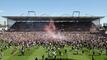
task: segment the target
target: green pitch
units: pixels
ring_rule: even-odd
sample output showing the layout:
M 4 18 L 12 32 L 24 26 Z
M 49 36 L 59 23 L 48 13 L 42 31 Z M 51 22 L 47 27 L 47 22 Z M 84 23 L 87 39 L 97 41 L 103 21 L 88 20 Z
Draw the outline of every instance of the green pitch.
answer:
M 44 55 L 45 59 L 48 55 L 47 52 L 48 54 L 48 51 L 45 47 L 41 46 L 34 46 L 29 48 L 25 48 L 25 50 L 24 55 L 21 55 L 21 53 L 19 51 L 20 46 L 16 48 L 15 46 L 12 46 L 6 49 L 2 52 L 2 57 L 1 55 L 2 59 L 0 60 L 35 60 L 35 58 L 39 58 L 37 59 L 41 60 L 43 55 Z M 73 51 L 70 46 L 65 46 L 65 47 L 60 49 L 62 53 L 61 54 L 60 56 L 58 53 L 58 51 L 56 51 L 56 58 L 60 58 L 58 59 L 62 58 L 63 59 L 78 60 L 92 60 L 92 51 L 90 50 L 89 52 L 88 49 L 84 48 L 84 50 L 83 48 L 84 52 L 83 54 L 81 49 L 78 50 L 78 55 L 77 52 L 74 48 Z M 95 49 L 94 48 L 95 53 L 94 58 L 94 60 L 107 60 L 107 55 L 106 57 L 105 52 L 104 50 L 100 56 L 99 54 L 99 50 Z M 50 57 L 48 57 L 52 59 L 53 57 L 52 58 L 53 55 L 51 50 L 50 53 Z M 67 52 L 65 54 L 65 50 L 66 48 Z
M 28 48 L 24 47 L 24 55 L 21 55 L 21 54 L 20 50 L 21 46 L 15 46 L 13 45 L 9 47 L 7 47 L 8 45 L 8 43 L 4 42 L 1 41 L 0 44 L 0 60 L 36 60 L 36 58 L 39 60 L 41 60 L 43 57 L 43 55 L 45 60 L 45 58 L 54 59 L 53 50 L 48 51 L 48 49 L 47 47 L 46 49 L 46 46 L 42 45 L 36 45 Z M 73 48 L 72 50 L 72 46 L 67 46 L 67 44 L 64 48 L 56 49 L 55 51 L 56 55 L 56 59 L 60 59 L 65 60 L 63 59 L 68 60 L 66 59 L 71 60 L 92 60 L 92 51 L 96 52 L 95 53 L 93 57 L 94 57 L 94 60 L 107 60 L 106 51 L 105 49 L 98 49 L 96 48 L 92 50 L 92 49 L 87 48 L 83 47 L 85 48 L 80 48 L 78 49 L 74 47 Z M 62 54 L 59 54 L 59 50 L 61 53 Z M 49 49 L 50 49 L 53 47 L 55 46 L 51 46 L 52 47 L 50 48 Z M 65 51 L 66 49 L 66 53 Z M 49 46 L 48 47 L 51 47 Z

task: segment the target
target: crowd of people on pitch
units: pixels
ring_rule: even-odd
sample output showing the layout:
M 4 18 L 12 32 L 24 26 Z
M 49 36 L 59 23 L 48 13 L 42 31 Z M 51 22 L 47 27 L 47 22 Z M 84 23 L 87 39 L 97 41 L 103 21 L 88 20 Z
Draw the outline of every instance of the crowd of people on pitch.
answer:
M 60 34 L 63 38 L 60 39 L 60 37 L 59 39 L 51 37 L 51 34 L 49 34 L 45 32 L 2 32 L 4 33 L 0 33 L 0 37 L 1 39 L 9 42 L 13 42 L 17 44 L 18 45 L 22 44 L 27 45 L 43 44 L 50 44 L 48 43 L 57 44 L 61 44 L 59 45 L 63 44 L 62 45 L 64 44 L 75 45 L 92 47 L 92 46 L 99 47 L 106 47 L 107 43 L 107 38 L 101 34 L 94 34 L 83 32 L 60 32 Z M 56 33 L 55 33 L 56 35 L 58 34 Z M 56 36 L 58 37 L 60 36 Z
M 63 47 L 62 48 L 66 45 L 72 46 L 76 46 L 77 48 L 80 47 L 78 48 L 86 47 L 91 49 L 93 48 L 106 49 L 107 51 L 107 37 L 106 37 L 101 34 L 97 33 L 92 33 L 94 34 L 87 32 L 59 32 L 61 33 L 57 32 L 54 34 L 58 35 L 56 34 L 59 33 L 59 35 L 63 36 L 65 38 L 59 39 L 58 39 L 50 37 L 50 35 L 48 33 L 44 32 L 2 32 L 4 33 L 0 33 L 0 39 L 3 40 L 8 43 L 8 46 L 14 45 L 19 46 L 21 45 L 22 47 L 20 49 L 21 55 L 24 55 L 24 51 L 25 51 L 24 47 L 29 47 L 37 45 L 41 45 L 46 47 L 46 50 L 47 48 L 50 52 L 50 49 L 52 49 L 54 56 L 55 58 L 56 56 L 55 51 L 54 49 L 61 47 L 59 48 Z M 50 48 L 48 47 L 51 46 L 55 46 L 55 48 Z M 58 53 L 61 55 L 61 52 Z M 13 52 L 14 54 L 15 49 Z M 47 53 L 49 53 L 48 51 Z M 66 50 L 65 51 L 66 53 Z

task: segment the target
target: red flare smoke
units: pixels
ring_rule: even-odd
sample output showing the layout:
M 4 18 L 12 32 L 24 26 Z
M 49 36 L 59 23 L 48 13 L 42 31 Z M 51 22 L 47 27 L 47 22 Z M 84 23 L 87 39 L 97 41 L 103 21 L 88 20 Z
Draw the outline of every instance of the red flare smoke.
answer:
M 55 32 L 56 31 L 56 27 L 55 26 L 54 21 L 50 20 L 48 24 L 48 25 L 45 26 L 44 31 L 47 32 Z

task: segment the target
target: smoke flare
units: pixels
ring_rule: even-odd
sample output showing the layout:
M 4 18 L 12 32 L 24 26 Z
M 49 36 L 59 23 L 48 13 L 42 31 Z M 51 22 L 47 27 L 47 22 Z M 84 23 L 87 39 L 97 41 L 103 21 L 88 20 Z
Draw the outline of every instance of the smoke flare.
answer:
M 60 39 L 61 40 L 66 38 L 59 33 L 55 33 L 57 32 L 56 27 L 53 20 L 50 20 L 48 24 L 48 25 L 45 26 L 44 30 L 47 34 L 48 32 L 48 37 L 55 39 Z

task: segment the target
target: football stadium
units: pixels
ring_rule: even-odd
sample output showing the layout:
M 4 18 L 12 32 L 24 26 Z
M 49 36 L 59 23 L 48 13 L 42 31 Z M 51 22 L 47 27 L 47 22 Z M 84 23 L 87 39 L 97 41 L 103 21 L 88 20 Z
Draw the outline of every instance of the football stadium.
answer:
M 3 60 L 107 60 L 107 36 L 105 32 L 106 32 L 106 27 L 100 26 L 100 20 L 104 18 L 104 16 L 3 16 L 1 17 L 6 18 L 7 22 L 5 28 L 6 26 L 7 30 L 3 29 L 0 32 L 0 59 Z

